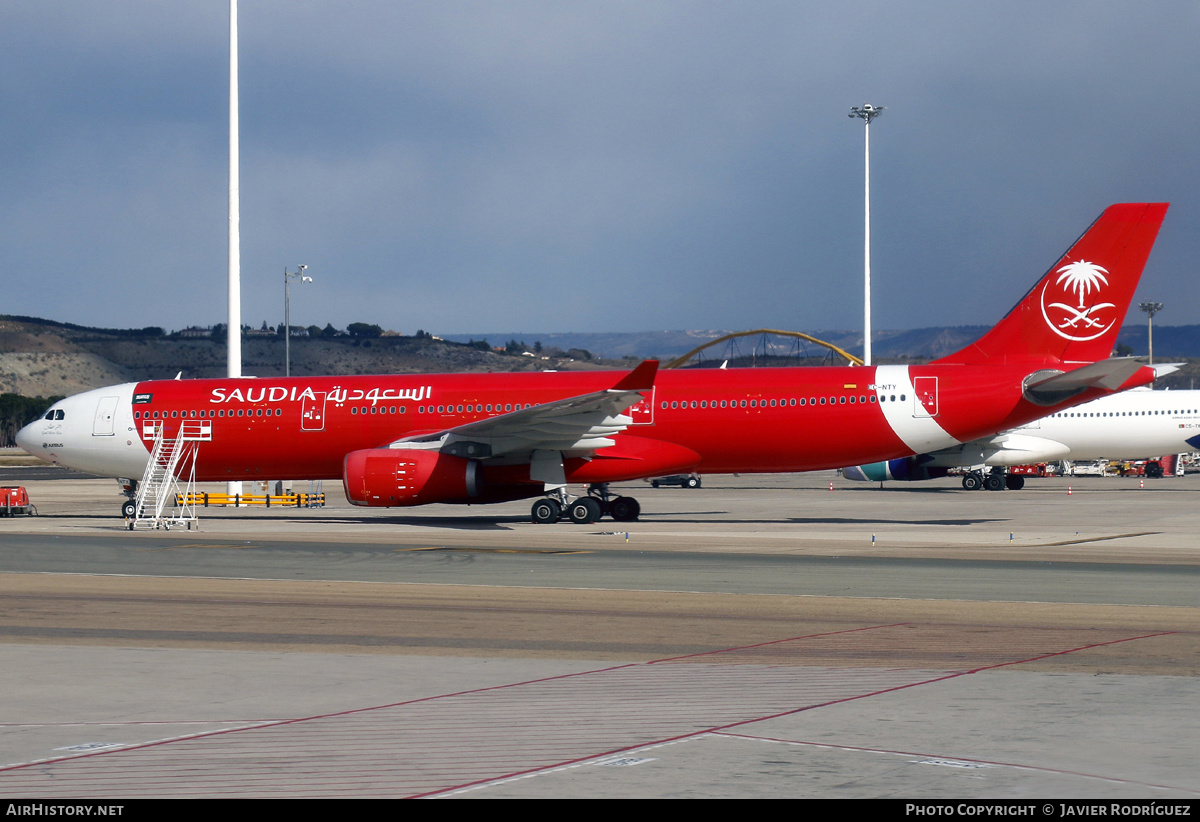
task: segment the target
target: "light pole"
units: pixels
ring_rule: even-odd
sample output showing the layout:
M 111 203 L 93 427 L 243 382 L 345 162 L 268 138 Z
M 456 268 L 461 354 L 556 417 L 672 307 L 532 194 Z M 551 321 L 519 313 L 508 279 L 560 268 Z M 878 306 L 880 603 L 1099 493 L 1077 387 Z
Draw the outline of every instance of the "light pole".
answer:
M 1138 307 L 1148 315 L 1148 334 L 1149 356 L 1149 365 L 1153 366 L 1153 318 L 1155 314 L 1162 310 L 1164 304 L 1160 302 L 1141 302 Z
M 301 283 L 309 283 L 314 282 L 312 278 L 304 275 L 307 265 L 299 265 L 296 272 L 289 273 L 285 267 L 284 275 L 285 285 L 285 377 L 290 377 L 290 280 L 299 279 Z
M 865 207 L 864 256 L 864 350 L 863 363 L 868 366 L 872 365 L 871 342 L 871 290 L 870 267 L 870 170 L 869 147 L 869 129 L 871 121 L 886 108 L 865 104 L 861 108 L 857 106 L 852 107 L 849 117 L 863 119 L 865 124 L 865 151 L 864 155 L 865 177 Z

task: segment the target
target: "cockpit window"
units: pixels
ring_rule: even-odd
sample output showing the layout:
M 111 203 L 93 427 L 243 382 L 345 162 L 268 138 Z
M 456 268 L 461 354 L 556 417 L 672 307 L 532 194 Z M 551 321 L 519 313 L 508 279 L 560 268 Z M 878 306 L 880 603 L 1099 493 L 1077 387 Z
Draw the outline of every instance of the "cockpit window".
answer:
M 50 421 L 63 420 L 65 415 L 63 409 L 51 409 L 45 414 L 44 419 Z
M 61 409 L 55 410 L 55 420 L 63 420 L 65 417 L 64 411 Z

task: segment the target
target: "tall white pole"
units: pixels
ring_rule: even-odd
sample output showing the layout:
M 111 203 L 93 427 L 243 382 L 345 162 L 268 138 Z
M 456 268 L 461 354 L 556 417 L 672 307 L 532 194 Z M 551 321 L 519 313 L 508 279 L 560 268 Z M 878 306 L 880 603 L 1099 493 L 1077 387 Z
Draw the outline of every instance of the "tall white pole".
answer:
M 865 204 L 864 229 L 864 340 L 863 355 L 864 365 L 868 366 L 872 365 L 872 358 L 871 339 L 872 335 L 871 316 L 870 233 L 870 169 L 869 136 L 870 119 L 866 119 L 865 124 L 864 157 L 865 177 L 864 200 Z
M 229 9 L 229 157 L 228 180 L 229 186 L 228 215 L 229 223 L 228 246 L 228 316 L 227 339 L 227 376 L 233 378 L 242 377 L 240 290 L 240 218 L 238 77 L 237 0 L 230 0 Z M 227 482 L 227 494 L 242 494 L 242 483 L 238 481 Z
M 227 376 L 232 378 L 241 377 L 240 250 L 239 133 L 238 106 L 238 52 L 237 29 L 237 0 L 230 0 L 229 35 L 229 155 L 228 178 L 228 299 Z
M 852 107 L 849 116 L 862 118 L 865 124 L 864 153 L 865 180 L 864 189 L 864 331 L 863 363 L 869 367 L 872 363 L 871 338 L 872 334 L 871 321 L 871 283 L 870 260 L 870 171 L 869 130 L 871 121 L 886 108 L 864 104 L 861 108 L 857 106 Z

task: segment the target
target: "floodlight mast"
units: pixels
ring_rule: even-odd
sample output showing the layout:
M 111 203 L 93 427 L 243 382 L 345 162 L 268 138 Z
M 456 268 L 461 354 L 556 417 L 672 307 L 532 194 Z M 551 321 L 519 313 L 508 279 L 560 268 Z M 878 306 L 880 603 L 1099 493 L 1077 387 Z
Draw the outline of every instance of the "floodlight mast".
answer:
M 237 0 L 229 0 L 229 147 L 228 190 L 228 313 L 227 340 L 227 376 L 231 378 L 242 377 L 240 289 L 240 220 L 238 75 Z M 242 482 L 238 481 L 226 482 L 227 494 L 240 495 L 242 491 Z
M 286 266 L 284 271 L 285 287 L 285 377 L 290 377 L 290 280 L 299 279 L 301 284 L 314 282 L 312 278 L 303 274 L 308 266 L 300 264 L 295 272 L 287 272 Z
M 229 1 L 229 142 L 228 175 L 228 293 L 227 376 L 233 378 L 242 377 L 241 348 L 240 272 L 240 215 L 238 81 L 237 0 Z
M 871 121 L 887 108 L 865 104 L 861 107 L 853 106 L 848 116 L 852 118 L 857 117 L 863 119 L 865 124 L 864 153 L 865 180 L 864 187 L 864 334 L 863 364 L 868 366 L 872 365 L 871 336 L 870 220 L 870 175 L 869 130 Z
M 1148 335 L 1149 357 L 1149 365 L 1153 366 L 1153 318 L 1165 305 L 1160 302 L 1141 302 L 1138 307 L 1148 315 Z

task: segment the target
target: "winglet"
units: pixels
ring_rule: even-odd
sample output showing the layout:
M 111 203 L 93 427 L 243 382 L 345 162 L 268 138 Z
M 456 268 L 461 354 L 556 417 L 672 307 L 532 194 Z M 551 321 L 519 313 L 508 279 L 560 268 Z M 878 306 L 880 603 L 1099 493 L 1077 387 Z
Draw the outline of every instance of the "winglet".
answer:
M 659 360 L 645 360 L 616 384 L 611 390 L 616 391 L 639 391 L 648 390 L 653 387 L 654 382 L 659 365 Z

